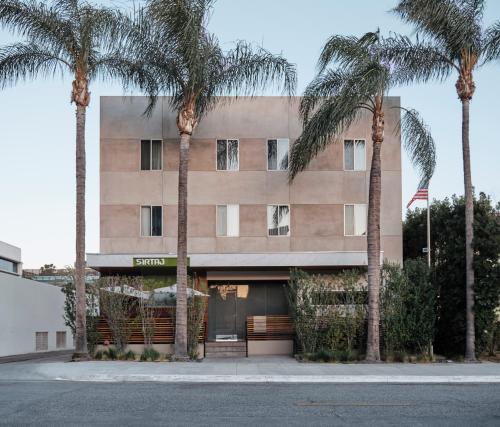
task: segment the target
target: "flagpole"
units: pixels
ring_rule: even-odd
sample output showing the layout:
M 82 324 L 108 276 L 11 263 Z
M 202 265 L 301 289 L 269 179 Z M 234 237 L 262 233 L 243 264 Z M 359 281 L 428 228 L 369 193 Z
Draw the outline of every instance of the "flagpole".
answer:
M 431 265 L 431 248 L 430 243 L 431 245 L 430 238 L 430 205 L 429 201 L 430 197 L 429 198 L 429 193 L 428 191 L 427 198 L 427 256 L 428 266 L 430 269 Z

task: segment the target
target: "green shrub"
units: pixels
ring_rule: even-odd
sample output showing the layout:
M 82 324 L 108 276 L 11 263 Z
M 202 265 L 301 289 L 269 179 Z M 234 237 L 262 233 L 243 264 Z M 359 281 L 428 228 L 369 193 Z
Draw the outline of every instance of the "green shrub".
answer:
M 103 358 L 103 351 L 100 350 L 95 353 L 94 358 L 96 360 L 102 360 Z
M 124 354 L 124 360 L 135 360 L 135 354 L 131 349 Z
M 141 355 L 140 358 L 141 361 L 155 361 L 159 359 L 160 355 L 158 351 L 153 348 L 146 348 Z
M 287 293 L 291 317 L 294 323 L 298 344 L 302 351 L 322 360 L 327 357 L 323 352 L 328 352 L 328 360 L 332 359 L 332 352 L 344 352 L 349 355 L 362 347 L 365 335 L 366 299 L 366 292 L 363 284 L 360 280 L 362 276 L 358 270 L 347 270 L 335 275 L 311 275 L 299 270 L 292 270 Z
M 119 355 L 117 349 L 113 347 L 109 347 L 108 349 L 103 352 L 107 359 L 112 360 L 117 360 Z

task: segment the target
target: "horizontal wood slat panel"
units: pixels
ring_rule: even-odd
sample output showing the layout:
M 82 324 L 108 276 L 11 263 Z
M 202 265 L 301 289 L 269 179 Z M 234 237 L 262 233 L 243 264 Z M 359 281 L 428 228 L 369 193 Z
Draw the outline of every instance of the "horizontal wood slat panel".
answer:
M 271 315 L 267 316 L 247 316 L 247 338 L 249 341 L 266 340 L 290 340 L 294 338 L 294 328 L 290 316 L 284 315 Z
M 154 319 L 155 324 L 154 329 L 153 344 L 175 344 L 175 321 L 173 317 L 161 317 Z M 134 318 L 129 319 L 129 326 L 132 332 L 128 342 L 131 344 L 143 344 L 144 340 L 141 323 L 140 319 Z M 109 343 L 113 343 L 113 339 L 111 330 L 105 318 L 101 317 L 98 322 L 97 329 L 100 335 L 99 340 L 99 344 L 104 344 L 105 341 L 109 341 Z M 205 331 L 205 324 L 204 322 L 198 340 L 200 343 L 204 343 Z

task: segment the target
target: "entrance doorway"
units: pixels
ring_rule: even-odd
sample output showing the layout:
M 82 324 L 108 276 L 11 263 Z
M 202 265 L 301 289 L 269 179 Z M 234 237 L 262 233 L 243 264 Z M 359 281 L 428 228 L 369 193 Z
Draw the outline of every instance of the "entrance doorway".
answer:
M 236 299 L 237 289 L 236 285 L 211 285 L 209 291 L 210 299 L 217 309 L 212 314 L 212 325 L 211 338 L 217 341 L 237 341 L 237 335 L 236 322 L 237 314 Z
M 246 340 L 246 324 L 247 316 L 253 316 L 258 315 L 263 316 L 277 314 L 288 314 L 288 309 L 284 289 L 284 282 L 213 282 L 209 284 L 208 331 L 208 340 L 213 341 L 229 341 Z

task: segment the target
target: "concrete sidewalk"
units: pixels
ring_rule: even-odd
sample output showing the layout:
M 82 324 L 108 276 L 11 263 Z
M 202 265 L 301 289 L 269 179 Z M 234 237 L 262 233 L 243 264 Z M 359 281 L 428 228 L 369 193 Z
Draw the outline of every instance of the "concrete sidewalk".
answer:
M 200 363 L 174 362 L 145 362 L 99 361 L 72 363 L 53 362 L 49 363 L 14 363 L 0 365 L 0 381 L 84 381 L 107 382 L 175 382 L 228 383 L 408 383 L 500 383 L 500 364 L 487 362 L 479 364 L 461 364 L 457 363 L 437 364 L 346 364 L 300 363 L 289 357 L 253 357 L 236 359 L 207 359 Z

